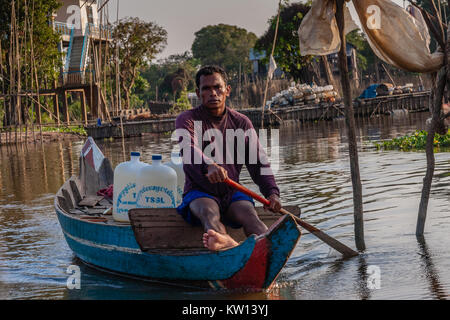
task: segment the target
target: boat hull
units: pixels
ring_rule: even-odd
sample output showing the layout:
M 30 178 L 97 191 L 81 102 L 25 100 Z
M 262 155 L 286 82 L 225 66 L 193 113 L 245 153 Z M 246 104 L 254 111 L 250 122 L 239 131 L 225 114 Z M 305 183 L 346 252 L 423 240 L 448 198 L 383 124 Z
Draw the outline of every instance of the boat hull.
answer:
M 179 251 L 155 250 L 151 252 L 145 252 L 140 249 L 130 225 L 110 225 L 100 222 L 85 221 L 66 213 L 55 205 L 56 212 L 66 240 L 69 246 L 76 256 L 88 264 L 118 273 L 170 283 L 188 283 L 201 287 L 210 286 L 216 289 L 222 288 L 233 289 L 239 288 L 264 289 L 269 288 L 286 262 L 294 248 L 300 236 L 300 232 L 294 220 L 288 216 L 282 217 L 271 227 L 267 233 L 259 237 L 253 236 L 249 237 L 238 246 L 228 250 L 218 252 L 200 251 L 181 252 Z

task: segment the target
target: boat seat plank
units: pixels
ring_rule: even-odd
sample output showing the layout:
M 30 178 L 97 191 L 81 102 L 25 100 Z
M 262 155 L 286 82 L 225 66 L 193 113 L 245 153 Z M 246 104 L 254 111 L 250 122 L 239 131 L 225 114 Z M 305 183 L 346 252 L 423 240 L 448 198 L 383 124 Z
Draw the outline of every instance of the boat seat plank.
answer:
M 129 212 L 130 222 L 137 241 L 142 251 L 147 251 L 157 249 L 203 249 L 202 238 L 204 232 L 203 227 L 190 225 L 178 214 L 174 208 L 166 208 L 154 209 L 147 208 L 143 209 L 131 209 Z M 263 207 L 256 207 L 257 212 L 261 220 L 269 227 L 280 218 L 280 214 L 264 210 Z M 228 233 L 238 242 L 247 239 L 242 228 L 232 228 L 226 226 Z M 298 206 L 286 206 L 285 209 L 296 215 L 300 214 Z
M 60 208 L 66 212 L 70 213 L 70 209 L 68 205 L 65 197 L 58 195 L 57 198 L 58 204 Z
M 72 192 L 72 194 L 74 198 L 75 204 L 78 206 L 82 199 L 82 197 L 79 191 L 78 187 L 76 183 L 72 178 L 70 181 L 70 185 Z
M 103 196 L 99 196 L 89 195 L 85 197 L 78 203 L 81 206 L 94 207 L 105 197 Z
M 66 202 L 67 208 L 71 209 L 74 208 L 73 202 L 69 192 L 67 189 L 63 188 L 61 191 L 62 191 L 62 194 L 65 199 Z

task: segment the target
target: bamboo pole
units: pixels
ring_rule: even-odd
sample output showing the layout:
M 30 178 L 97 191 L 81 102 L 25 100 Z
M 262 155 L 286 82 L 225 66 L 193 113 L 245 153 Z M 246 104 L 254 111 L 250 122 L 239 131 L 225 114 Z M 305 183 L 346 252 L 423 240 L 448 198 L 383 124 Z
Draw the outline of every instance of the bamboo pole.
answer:
M 97 62 L 97 68 L 96 68 L 98 76 L 96 80 L 97 81 L 98 89 L 98 95 L 99 107 L 101 104 L 101 97 L 100 95 L 102 91 L 102 79 L 101 75 L 102 71 L 102 40 L 101 27 L 103 20 L 103 16 L 104 15 L 100 14 L 99 33 L 99 41 L 97 59 L 96 64 Z M 105 114 L 103 114 L 102 119 L 103 121 L 103 116 L 105 116 Z M 104 113 L 104 110 L 102 110 L 102 113 Z
M 14 20 L 15 22 L 15 0 L 12 0 L 11 5 L 11 11 L 10 34 L 10 46 L 9 55 L 10 77 L 10 96 L 11 94 L 10 103 L 10 110 L 9 129 L 11 129 L 14 120 L 15 114 L 14 109 L 15 111 L 15 100 L 13 96 L 12 96 L 15 91 L 15 54 L 14 56 L 15 48 L 15 41 L 12 39 L 15 39 Z M 16 133 L 16 143 L 17 141 L 17 131 Z
M 24 32 L 24 41 L 25 45 L 24 56 L 24 65 L 26 68 L 27 64 L 27 51 L 26 47 L 27 41 L 27 31 L 29 31 L 28 24 L 28 5 L 27 0 L 24 0 L 25 10 Z M 29 112 L 28 104 L 30 99 L 26 99 L 25 102 L 25 107 L 26 113 L 24 114 L 29 116 L 28 117 L 24 117 L 25 129 L 25 143 L 28 143 L 28 120 L 29 118 L 32 122 L 32 117 L 30 117 Z M 25 90 L 25 91 L 29 91 L 28 80 L 28 74 L 25 69 L 24 75 L 25 79 L 24 78 L 25 86 L 24 84 Z
M 21 79 L 21 61 L 20 48 L 19 33 L 17 19 L 19 16 L 20 4 L 19 0 L 18 0 L 17 7 L 17 13 L 15 17 L 16 18 L 14 22 L 15 24 L 15 43 L 16 41 L 15 49 L 17 69 L 17 84 L 16 93 L 22 92 L 21 91 L 22 86 Z M 17 96 L 16 101 L 16 105 L 17 119 L 18 117 L 16 127 L 18 123 L 19 128 L 19 132 L 21 135 L 22 119 L 22 113 L 21 98 L 18 94 Z M 17 129 L 16 132 L 17 134 Z
M 277 20 L 276 25 L 274 38 L 272 46 L 271 55 L 269 58 L 269 64 L 270 62 L 270 57 L 273 57 L 274 52 L 276 44 L 277 37 L 279 24 L 281 9 L 281 0 L 279 0 L 278 9 Z M 262 106 L 261 113 L 261 129 L 265 128 L 264 127 L 264 115 L 265 107 L 267 96 L 268 87 L 270 79 L 267 75 L 266 81 Z
M 104 61 L 103 70 L 103 77 L 104 75 L 103 84 L 103 90 L 104 90 L 103 94 L 105 98 L 106 103 L 106 105 L 108 101 L 107 84 L 107 73 L 109 70 L 108 66 L 109 56 L 109 47 L 108 34 L 109 33 L 105 32 L 105 40 L 106 38 L 105 45 L 105 55 L 103 61 Z M 106 12 L 108 10 L 108 6 L 104 8 L 106 9 L 102 11 L 101 11 L 105 17 L 107 21 L 103 22 L 107 25 L 109 21 L 108 20 Z M 110 117 L 108 108 L 107 107 L 107 112 L 108 112 L 107 116 L 110 122 Z M 108 0 L 101 6 L 103 7 L 107 4 Z
M 30 39 L 31 43 L 31 55 L 33 70 L 32 70 L 34 75 L 36 88 L 37 98 L 38 121 L 38 122 L 41 139 L 41 143 L 43 143 L 42 123 L 41 118 L 41 112 L 40 95 L 39 90 L 40 92 L 40 88 L 38 77 L 36 62 L 34 50 L 33 34 L 34 28 L 34 18 L 32 15 L 31 30 L 31 35 Z M 32 4 L 33 8 L 33 13 L 34 11 L 34 0 L 33 0 Z
M 119 49 L 118 38 L 116 38 L 116 88 L 117 100 L 119 109 L 120 121 L 121 132 L 122 144 L 122 149 L 123 161 L 126 161 L 125 147 L 124 136 L 122 113 L 121 101 L 120 86 L 120 78 L 119 73 L 120 75 L 119 54 Z M 119 21 L 119 12 L 120 0 L 117 0 L 117 10 L 116 22 L 118 25 Z
M 346 48 L 346 37 L 344 31 L 345 26 L 344 13 L 345 0 L 336 0 L 336 18 L 341 41 L 341 45 L 339 53 L 339 64 L 344 101 L 345 106 L 346 122 L 349 145 L 350 165 L 353 190 L 354 214 L 354 221 L 355 243 L 358 250 L 361 251 L 365 250 L 363 219 L 362 185 L 360 176 L 358 155 L 355 124 L 354 114 L 348 70 Z

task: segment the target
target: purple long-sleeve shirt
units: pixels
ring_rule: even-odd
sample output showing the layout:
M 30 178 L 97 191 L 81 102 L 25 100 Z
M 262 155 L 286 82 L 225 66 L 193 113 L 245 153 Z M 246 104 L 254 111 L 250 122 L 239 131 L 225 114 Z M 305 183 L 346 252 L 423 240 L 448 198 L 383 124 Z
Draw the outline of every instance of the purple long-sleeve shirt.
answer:
M 191 190 L 198 190 L 220 198 L 230 198 L 235 190 L 224 183 L 210 183 L 206 176 L 208 164 L 214 162 L 226 169 L 230 179 L 239 182 L 239 176 L 244 162 L 252 179 L 259 187 L 260 191 L 266 198 L 273 194 L 279 195 L 279 191 L 265 153 L 261 146 L 251 121 L 244 115 L 230 108 L 226 108 L 224 114 L 220 116 L 212 116 L 203 105 L 180 114 L 176 119 L 176 126 L 177 132 L 180 136 L 180 130 L 184 132 L 185 138 L 179 138 L 181 150 L 183 154 L 183 167 L 185 174 L 184 196 Z M 220 159 L 220 148 L 212 148 L 210 139 L 203 142 L 201 149 L 198 140 L 209 136 L 204 132 L 209 129 L 216 129 L 215 135 L 222 134 L 223 144 L 222 163 Z M 237 133 L 240 128 L 240 133 L 251 132 L 255 133 L 252 137 L 240 135 L 227 143 L 227 133 Z M 191 156 L 189 160 L 185 150 L 190 150 Z M 183 141 L 189 137 L 189 142 Z M 245 156 L 241 153 L 245 149 Z M 205 153 L 211 154 L 210 158 Z M 264 168 L 264 174 L 260 174 Z

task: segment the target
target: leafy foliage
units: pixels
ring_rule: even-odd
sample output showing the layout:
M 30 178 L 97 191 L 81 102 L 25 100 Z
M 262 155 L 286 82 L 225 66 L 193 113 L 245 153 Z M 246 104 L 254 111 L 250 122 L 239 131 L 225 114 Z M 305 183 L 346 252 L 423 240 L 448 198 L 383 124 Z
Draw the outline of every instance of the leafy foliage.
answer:
M 159 60 L 158 63 L 150 65 L 150 66 L 142 70 L 142 77 L 146 79 L 151 87 L 150 91 L 147 91 L 147 100 L 156 100 L 156 89 L 158 89 L 158 98 L 168 100 L 172 99 L 176 100 L 180 95 L 183 90 L 192 91 L 195 89 L 195 75 L 200 64 L 200 60 L 193 58 L 191 52 L 187 51 L 182 54 L 178 54 L 172 55 L 165 59 Z
M 176 101 L 176 102 L 173 106 L 169 111 L 169 113 L 177 114 L 183 111 L 191 109 L 192 107 L 189 101 L 188 96 L 188 92 L 185 90 L 183 90 L 180 95 L 180 96 Z
M 346 35 L 346 39 L 348 43 L 354 45 L 357 51 L 357 61 L 359 70 L 363 71 L 367 70 L 369 66 L 372 66 L 375 62 L 376 57 L 369 45 L 363 32 L 359 30 L 354 30 Z
M 375 143 L 376 149 L 395 150 L 395 149 L 404 151 L 415 150 L 421 150 L 425 149 L 427 137 L 428 133 L 423 130 L 421 131 L 417 131 L 411 135 L 406 135 L 402 137 L 396 138 L 379 143 Z M 446 135 L 442 135 L 436 134 L 434 141 L 434 147 L 438 148 L 441 147 L 450 147 L 450 129 Z
M 83 126 L 76 126 L 72 127 L 58 127 L 60 128 L 54 127 L 42 127 L 42 131 L 49 132 L 56 132 L 67 133 L 76 134 L 82 136 L 88 136 L 86 131 Z
M 62 4 L 59 0 L 35 0 L 27 2 L 28 6 L 26 9 L 24 1 L 16 1 L 15 6 L 17 25 L 17 29 L 20 30 L 17 41 L 20 43 L 21 49 L 20 53 L 21 61 L 20 63 L 21 67 L 20 73 L 23 86 L 26 86 L 26 79 L 31 79 L 31 69 L 30 65 L 31 53 L 31 37 L 29 33 L 32 26 L 33 48 L 38 76 L 39 79 L 44 79 L 51 81 L 58 78 L 58 69 L 62 63 L 61 58 L 61 54 L 58 50 L 58 44 L 60 40 L 59 34 L 55 33 L 50 23 L 49 18 Z M 11 67 L 7 62 L 11 53 L 9 52 L 11 36 L 11 16 L 12 0 L 0 0 L 0 37 L 2 52 L 2 68 L 6 68 L 1 73 L 9 75 L 9 71 Z M 7 78 L 0 77 L 1 86 L 6 92 L 10 84 Z M 26 58 L 27 64 L 24 63 Z
M 302 56 L 300 52 L 298 30 L 303 18 L 309 10 L 311 5 L 307 3 L 291 3 L 293 4 L 284 3 L 281 8 L 279 25 L 276 44 L 274 52 L 274 57 L 278 66 L 285 72 L 291 75 L 295 80 L 304 79 L 307 65 L 312 61 L 313 56 Z M 277 14 L 269 19 L 269 27 L 262 37 L 258 39 L 255 45 L 255 50 L 267 52 L 266 57 L 263 61 L 267 63 L 271 52 L 275 33 L 277 18 Z
M 121 86 L 124 91 L 126 99 L 126 108 L 130 108 L 132 90 L 139 75 L 139 69 L 146 66 L 164 49 L 167 42 L 167 31 L 155 23 L 142 21 L 138 18 L 128 18 L 120 19 L 114 29 L 113 36 L 115 40 L 115 45 L 119 47 L 120 73 Z
M 195 38 L 192 47 L 193 57 L 199 60 L 202 65 L 215 64 L 224 68 L 231 77 L 238 75 L 240 64 L 243 72 L 247 72 L 251 70 L 249 55 L 250 50 L 254 45 L 257 39 L 255 34 L 239 27 L 223 24 L 205 26 L 195 33 Z

